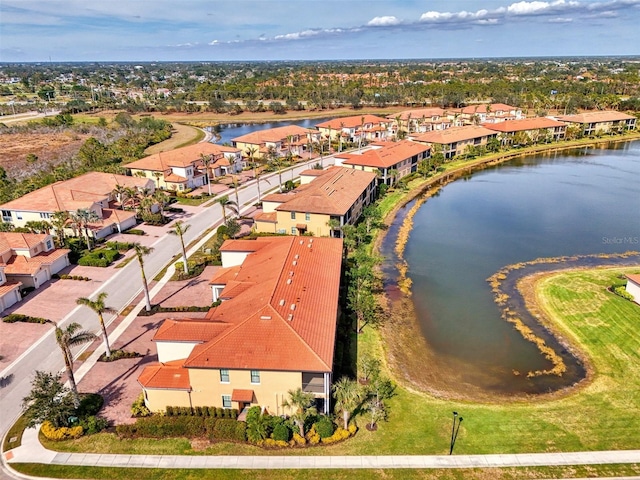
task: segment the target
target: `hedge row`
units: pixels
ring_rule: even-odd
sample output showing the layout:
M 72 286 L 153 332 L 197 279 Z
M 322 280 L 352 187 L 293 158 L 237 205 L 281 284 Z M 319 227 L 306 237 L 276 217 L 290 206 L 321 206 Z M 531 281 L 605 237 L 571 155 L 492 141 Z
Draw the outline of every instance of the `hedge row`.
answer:
M 64 427 L 56 428 L 50 421 L 46 421 L 42 424 L 40 432 L 48 439 L 51 440 L 58 440 L 77 439 L 83 435 L 83 427 L 79 425 L 74 427 Z
M 116 432 L 120 438 L 137 438 L 141 437 L 150 438 L 181 437 L 193 438 L 206 436 L 211 440 L 228 440 L 242 442 L 246 441 L 246 423 L 232 419 L 224 418 L 189 416 L 170 417 L 159 415 L 138 418 L 135 424 L 116 425 Z
M 165 415 L 169 417 L 180 416 L 214 417 L 215 418 L 226 418 L 237 419 L 239 413 L 237 409 L 227 409 L 219 407 L 206 406 L 188 407 L 167 406 L 166 408 Z
M 162 307 L 158 305 L 153 305 L 151 311 L 141 310 L 138 315 L 141 316 L 149 316 L 153 315 L 157 313 L 174 312 L 208 312 L 211 307 L 209 306 L 204 307 L 198 306 L 188 306 L 166 307 Z
M 111 356 L 109 357 L 106 356 L 106 353 L 104 353 L 99 357 L 98 361 L 103 362 L 110 362 L 122 359 L 132 358 L 136 358 L 141 356 L 141 354 L 137 352 L 133 351 L 127 351 L 119 349 L 111 351 Z
M 85 255 L 78 260 L 78 265 L 87 266 L 106 267 L 110 264 L 121 255 L 118 250 L 108 249 L 99 249 L 101 250 L 96 250 Z
M 34 317 L 22 314 L 16 313 L 12 313 L 3 318 L 3 322 L 10 323 L 20 322 L 31 323 L 37 323 L 44 324 L 48 322 L 49 320 L 39 317 Z
M 128 242 L 109 241 L 105 243 L 107 244 L 106 245 L 109 249 L 116 250 L 120 252 L 124 252 L 129 250 L 134 247 L 134 243 Z

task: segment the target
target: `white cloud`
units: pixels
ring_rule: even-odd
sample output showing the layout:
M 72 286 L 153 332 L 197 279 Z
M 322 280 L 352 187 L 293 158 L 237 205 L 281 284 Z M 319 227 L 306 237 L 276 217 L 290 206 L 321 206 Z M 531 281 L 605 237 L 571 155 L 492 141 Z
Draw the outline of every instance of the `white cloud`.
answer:
M 558 18 L 553 18 L 548 20 L 549 23 L 558 23 L 560 24 L 565 23 L 569 23 L 573 22 L 573 19 L 572 18 L 568 18 L 556 17 Z
M 382 16 L 380 17 L 376 17 L 371 20 L 367 23 L 367 26 L 386 26 L 397 25 L 401 23 L 401 22 L 397 17 L 393 16 Z
M 508 14 L 517 15 L 528 15 L 545 13 L 551 10 L 565 10 L 580 6 L 580 2 L 574 1 L 557 0 L 553 2 L 537 1 L 530 2 L 522 1 L 509 5 L 506 10 Z

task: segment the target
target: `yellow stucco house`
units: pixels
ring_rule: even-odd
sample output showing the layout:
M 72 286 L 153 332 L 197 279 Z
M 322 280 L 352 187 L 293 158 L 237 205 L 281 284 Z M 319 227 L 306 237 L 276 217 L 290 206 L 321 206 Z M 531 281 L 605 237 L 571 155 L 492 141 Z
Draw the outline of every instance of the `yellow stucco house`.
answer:
M 424 143 L 432 147 L 432 157 L 434 145 L 440 147 L 445 159 L 450 159 L 457 155 L 464 154 L 468 146 L 479 146 L 486 145 L 489 140 L 497 136 L 497 132 L 481 126 L 470 125 L 454 127 L 439 131 L 431 131 L 426 133 L 415 135 L 410 135 L 410 139 L 419 142 Z
M 253 159 L 263 159 L 267 157 L 269 150 L 273 150 L 276 155 L 281 157 L 286 156 L 289 152 L 294 156 L 302 157 L 311 153 L 311 150 L 314 144 L 319 142 L 320 138 L 320 133 L 315 130 L 293 125 L 273 128 L 259 130 L 232 139 L 233 146 L 241 151 L 244 156 L 248 158 L 252 156 L 253 151 Z
M 374 201 L 376 196 L 377 174 L 373 172 L 335 166 L 325 170 L 309 170 L 301 174 L 301 185 L 291 192 L 271 194 L 264 197 L 262 202 L 263 212 L 254 217 L 254 228 L 259 233 L 284 233 L 294 235 L 308 233 L 318 237 L 329 236 L 340 237 L 340 231 L 330 225 L 341 226 L 355 223 L 365 207 Z
M 556 117 L 558 120 L 571 125 L 579 126 L 584 136 L 610 132 L 619 133 L 622 129 L 633 130 L 636 128 L 637 119 L 633 116 L 625 113 L 614 111 L 594 111 L 571 115 L 561 115 Z
M 318 410 L 329 412 L 342 257 L 342 240 L 329 238 L 263 237 L 254 240 L 231 240 L 222 245 L 223 265 L 211 281 L 214 298 L 221 300 L 220 305 L 211 309 L 204 319 L 167 319 L 152 339 L 157 347 L 159 363 L 145 368 L 138 379 L 143 389 L 146 406 L 153 411 L 163 411 L 168 406 L 212 406 L 242 410 L 256 404 L 276 415 L 287 414 L 281 404 L 287 399 L 289 390 L 301 389 L 314 395 Z

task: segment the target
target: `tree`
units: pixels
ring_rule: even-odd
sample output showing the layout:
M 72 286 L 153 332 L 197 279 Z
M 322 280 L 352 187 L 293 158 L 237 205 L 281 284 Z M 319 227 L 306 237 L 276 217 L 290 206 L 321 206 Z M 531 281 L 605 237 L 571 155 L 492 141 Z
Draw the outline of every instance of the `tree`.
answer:
M 237 203 L 229 199 L 228 195 L 225 195 L 217 199 L 217 203 L 221 205 L 222 212 L 223 216 L 223 223 L 227 224 L 227 216 L 226 212 L 228 208 L 232 213 L 239 215 L 239 211 Z
M 312 393 L 303 392 L 301 388 L 288 391 L 289 398 L 283 401 L 282 406 L 291 410 L 290 417 L 298 427 L 300 436 L 304 437 L 305 433 L 304 428 L 305 421 L 312 415 L 317 414 L 315 407 L 312 406 L 314 398 Z
M 27 420 L 27 427 L 30 428 L 45 421 L 49 421 L 56 427 L 63 427 L 68 425 L 68 420 L 75 412 L 75 408 L 71 391 L 62 384 L 60 372 L 55 374 L 36 370 L 34 378 L 31 383 L 31 391 L 22 401 L 22 407 L 25 412 L 25 417 Z
M 257 153 L 258 149 L 256 146 L 249 146 L 247 150 L 253 170 L 254 178 L 257 183 L 258 199 L 258 203 L 260 203 L 261 199 L 260 182 L 256 167 L 257 165 L 255 161 L 255 153 Z
M 104 313 L 115 314 L 116 310 L 105 305 L 105 301 L 108 295 L 106 292 L 100 292 L 95 301 L 85 297 L 81 297 L 76 300 L 77 305 L 83 305 L 91 309 L 97 314 L 102 331 L 104 339 L 106 357 L 109 358 L 111 355 L 111 351 L 104 319 L 103 315 Z
M 203 152 L 200 156 L 204 167 L 205 167 L 206 176 L 207 180 L 208 188 L 208 195 L 210 196 L 212 195 L 211 188 L 210 171 L 212 171 L 209 167 L 213 162 L 214 164 L 214 159 L 213 155 L 205 155 Z M 214 179 L 215 177 L 215 172 L 214 174 Z
M 75 214 L 70 215 L 72 219 L 84 233 L 85 238 L 88 250 L 91 250 L 92 247 L 89 232 L 89 226 L 91 223 L 95 223 L 102 220 L 100 216 L 94 211 L 89 209 L 78 209 Z
M 279 183 L 279 191 L 282 192 L 282 178 L 281 174 L 282 164 L 282 160 L 274 146 L 269 146 L 267 150 L 267 161 L 271 166 L 276 168 L 278 173 Z
M 333 391 L 333 395 L 336 401 L 335 404 L 335 410 L 342 413 L 343 421 L 343 428 L 348 430 L 349 421 L 352 414 L 360 405 L 364 397 L 364 392 L 357 382 L 346 377 L 343 377 L 332 386 Z
M 184 240 L 184 234 L 190 229 L 191 225 L 184 223 L 181 219 L 175 222 L 173 229 L 169 230 L 170 234 L 178 236 L 180 240 L 182 253 L 183 263 L 183 270 L 185 274 L 189 273 L 188 267 L 187 260 L 186 250 Z
M 75 322 L 71 323 L 64 329 L 59 327 L 55 322 L 51 321 L 55 327 L 55 331 L 56 341 L 63 355 L 65 365 L 65 369 L 71 386 L 71 390 L 73 401 L 75 408 L 79 408 L 80 401 L 73 369 L 73 356 L 71 349 L 76 346 L 93 341 L 97 335 L 85 330 L 81 330 L 82 326 Z
M 144 269 L 144 257 L 149 254 L 153 252 L 153 248 L 151 247 L 144 246 L 139 243 L 134 243 L 134 252 L 139 264 L 141 273 L 143 289 L 146 303 L 145 308 L 147 312 L 151 310 L 151 304 L 149 291 L 148 284 Z
M 59 248 L 64 246 L 65 233 L 64 235 L 64 228 L 66 224 L 69 219 L 69 213 L 65 211 L 57 211 L 52 214 L 50 221 L 52 226 L 55 230 L 58 241 Z

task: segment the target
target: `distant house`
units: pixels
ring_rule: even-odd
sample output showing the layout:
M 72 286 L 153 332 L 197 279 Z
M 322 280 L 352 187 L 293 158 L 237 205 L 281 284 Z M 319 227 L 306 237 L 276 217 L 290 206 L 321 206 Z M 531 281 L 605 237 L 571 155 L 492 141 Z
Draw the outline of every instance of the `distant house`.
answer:
M 10 232 L 1 232 L 0 237 L 0 269 L 2 273 L 0 277 L 0 307 L 6 308 L 20 300 L 19 287 L 28 287 L 39 288 L 57 273 L 70 264 L 68 257 L 70 250 L 66 249 L 56 249 L 51 234 L 37 234 Z
M 242 170 L 242 160 L 240 150 L 230 147 L 216 145 L 208 142 L 201 142 L 193 145 L 155 154 L 130 163 L 125 166 L 132 176 L 152 179 L 157 189 L 161 189 L 181 191 L 205 185 L 207 181 L 207 173 L 213 178 L 222 175 L 236 173 Z
M 559 121 L 578 126 L 581 130 L 582 135 L 587 136 L 602 133 L 620 133 L 624 130 L 632 130 L 636 128 L 636 117 L 621 112 L 613 111 L 596 111 L 592 112 L 588 112 L 572 115 L 561 115 L 556 117 Z
M 465 125 L 492 124 L 503 122 L 509 120 L 520 120 L 524 117 L 520 108 L 500 103 L 486 104 L 470 105 L 457 110 L 452 110 L 449 114 L 457 118 L 458 121 Z
M 413 109 L 402 111 L 395 115 L 388 116 L 387 118 L 391 123 L 391 132 L 396 136 L 398 129 L 404 130 L 409 133 L 423 133 L 434 130 L 442 130 L 452 126 L 452 120 L 445 115 L 445 110 L 437 107 Z
M 631 295 L 636 303 L 640 304 L 640 275 L 636 274 L 629 274 L 631 275 L 626 275 L 627 281 L 626 287 L 626 291 Z
M 483 126 L 489 129 L 500 133 L 499 137 L 503 145 L 517 143 L 518 135 L 526 135 L 526 139 L 531 142 L 536 143 L 546 141 L 557 141 L 565 138 L 566 128 L 566 124 L 549 118 L 540 117 L 517 120 L 508 120 L 498 123 L 488 123 Z
M 481 126 L 470 125 L 460 127 L 453 127 L 440 131 L 433 131 L 422 134 L 412 135 L 409 137 L 416 142 L 424 143 L 432 147 L 431 156 L 434 154 L 434 145 L 439 148 L 446 159 L 450 159 L 457 155 L 465 153 L 468 146 L 479 146 L 486 145 L 489 140 L 496 138 L 497 132 Z
M 335 166 L 342 166 L 377 173 L 379 183 L 392 185 L 405 176 L 417 170 L 418 163 L 429 156 L 430 146 L 421 143 L 404 140 L 396 142 L 377 142 L 371 145 L 365 150 L 349 153 L 336 154 L 335 158 Z
M 247 157 L 251 157 L 251 152 L 254 151 L 253 156 L 256 159 L 264 159 L 271 148 L 277 156 L 284 157 L 290 152 L 293 156 L 298 156 L 302 157 L 306 154 L 309 154 L 313 144 L 319 142 L 320 135 L 317 131 L 294 125 L 280 127 L 260 130 L 241 136 L 232 139 L 233 146 L 241 151 L 243 156 Z
M 375 200 L 377 177 L 376 173 L 342 167 L 332 167 L 326 170 L 313 170 L 311 176 L 305 176 L 305 171 L 301 175 L 301 185 L 291 192 L 271 194 L 263 197 L 263 212 L 254 218 L 254 229 L 260 233 L 284 233 L 293 235 L 309 233 L 315 236 L 341 236 L 341 232 L 336 227 L 355 223 L 365 207 Z
M 392 122 L 388 119 L 368 114 L 357 116 L 353 116 L 338 118 L 320 123 L 315 126 L 324 137 L 334 140 L 341 135 L 346 141 L 354 143 L 361 141 L 376 141 L 387 140 L 390 134 L 388 129 Z
M 119 186 L 131 188 L 139 191 L 146 190 L 150 192 L 154 192 L 154 182 L 149 179 L 97 172 L 90 172 L 78 177 L 46 186 L 0 206 L 3 221 L 12 224 L 16 227 L 24 227 L 28 221 L 50 220 L 53 214 L 58 211 L 75 213 L 79 210 L 90 210 L 96 213 L 101 220 L 91 225 L 91 234 L 96 238 L 103 238 L 114 232 L 119 232 L 130 228 L 136 224 L 135 212 L 116 210 L 112 203 L 116 200 L 113 191 Z
M 232 240 L 222 244 L 223 266 L 211 281 L 214 297 L 222 302 L 201 319 L 166 319 L 153 338 L 158 354 L 158 364 L 147 366 L 137 379 L 144 391 L 145 404 L 151 411 L 164 411 L 169 406 L 213 406 L 242 411 L 256 404 L 273 415 L 292 413 L 281 406 L 291 390 L 301 389 L 315 396 L 317 409 L 327 414 L 330 410 L 331 386 L 335 346 L 342 257 L 342 240 L 328 238 L 262 237 L 252 241 Z

